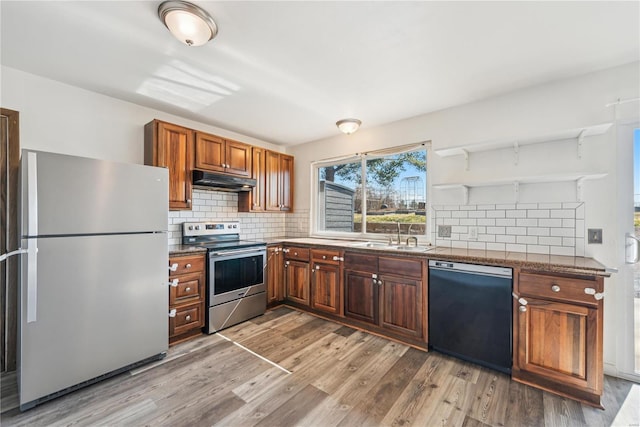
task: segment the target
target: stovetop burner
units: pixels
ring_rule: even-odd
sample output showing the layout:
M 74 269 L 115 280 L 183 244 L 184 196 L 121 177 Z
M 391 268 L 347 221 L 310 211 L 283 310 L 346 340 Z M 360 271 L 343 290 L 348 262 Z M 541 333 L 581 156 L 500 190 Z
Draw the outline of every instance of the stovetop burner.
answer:
M 236 249 L 258 246 L 265 246 L 264 242 L 248 240 L 241 240 L 239 235 L 240 229 L 240 222 L 235 221 L 231 222 L 221 222 L 217 223 L 209 222 L 195 222 L 183 223 L 183 236 L 182 243 L 186 245 L 201 246 L 210 249 Z

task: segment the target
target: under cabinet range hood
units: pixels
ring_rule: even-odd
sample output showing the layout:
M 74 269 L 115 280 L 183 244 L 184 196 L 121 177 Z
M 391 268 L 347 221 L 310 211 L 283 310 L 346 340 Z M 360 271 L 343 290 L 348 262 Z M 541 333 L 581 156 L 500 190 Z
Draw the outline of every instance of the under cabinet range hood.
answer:
M 193 170 L 193 184 L 202 187 L 207 187 L 212 190 L 232 192 L 238 192 L 251 191 L 256 185 L 256 181 L 255 179 L 232 176 L 219 173 L 215 173 L 198 170 Z

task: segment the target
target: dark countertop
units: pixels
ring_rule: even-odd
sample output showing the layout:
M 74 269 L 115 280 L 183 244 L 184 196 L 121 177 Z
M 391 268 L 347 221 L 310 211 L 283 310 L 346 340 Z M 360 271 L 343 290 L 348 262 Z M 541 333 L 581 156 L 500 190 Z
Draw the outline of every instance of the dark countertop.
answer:
M 354 241 L 331 239 L 309 238 L 282 238 L 269 244 L 284 243 L 314 247 L 315 246 L 337 247 L 352 251 L 369 253 L 374 252 L 394 255 L 453 261 L 527 269 L 545 272 L 603 276 L 608 278 L 610 275 L 605 266 L 593 258 L 552 255 L 532 254 L 517 252 L 461 249 L 437 247 L 432 247 L 428 250 L 417 252 L 409 250 L 389 250 L 383 246 L 373 248 L 354 246 Z
M 372 248 L 370 247 L 357 246 L 358 242 L 347 240 L 316 238 L 283 238 L 269 238 L 264 241 L 269 245 L 285 243 L 311 247 L 330 247 L 365 253 L 381 253 L 394 255 L 451 261 L 519 268 L 545 272 L 603 276 L 608 278 L 610 274 L 602 264 L 593 258 L 552 255 L 532 254 L 517 252 L 461 249 L 437 247 L 422 247 L 424 251 L 400 250 L 391 250 L 382 246 Z M 205 248 L 186 245 L 173 245 L 168 248 L 171 256 L 187 255 L 207 252 Z

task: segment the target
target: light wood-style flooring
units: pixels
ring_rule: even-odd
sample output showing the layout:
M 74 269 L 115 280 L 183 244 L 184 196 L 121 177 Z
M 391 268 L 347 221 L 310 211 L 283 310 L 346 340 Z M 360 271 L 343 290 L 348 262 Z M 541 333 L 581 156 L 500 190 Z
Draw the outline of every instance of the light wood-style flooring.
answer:
M 3 377 L 1 426 L 75 425 L 228 426 L 538 426 L 599 426 L 639 424 L 638 408 L 631 399 L 638 397 L 637 384 L 609 377 L 605 378 L 604 412 L 512 381 L 508 376 L 433 352 L 428 353 L 281 306 L 260 317 L 215 334 L 172 347 L 164 360 L 142 367 L 41 405 L 22 414 L 16 407 L 15 379 Z

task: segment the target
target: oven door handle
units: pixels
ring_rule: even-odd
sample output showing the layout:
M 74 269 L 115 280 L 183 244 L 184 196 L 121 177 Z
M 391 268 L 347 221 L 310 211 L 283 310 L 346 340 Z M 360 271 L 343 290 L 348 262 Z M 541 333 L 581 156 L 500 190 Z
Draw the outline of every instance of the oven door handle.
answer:
M 230 255 L 249 254 L 255 253 L 257 255 L 265 253 L 266 249 L 262 249 L 250 248 L 252 249 L 236 250 L 225 251 L 211 252 L 210 255 L 213 256 L 226 256 Z

